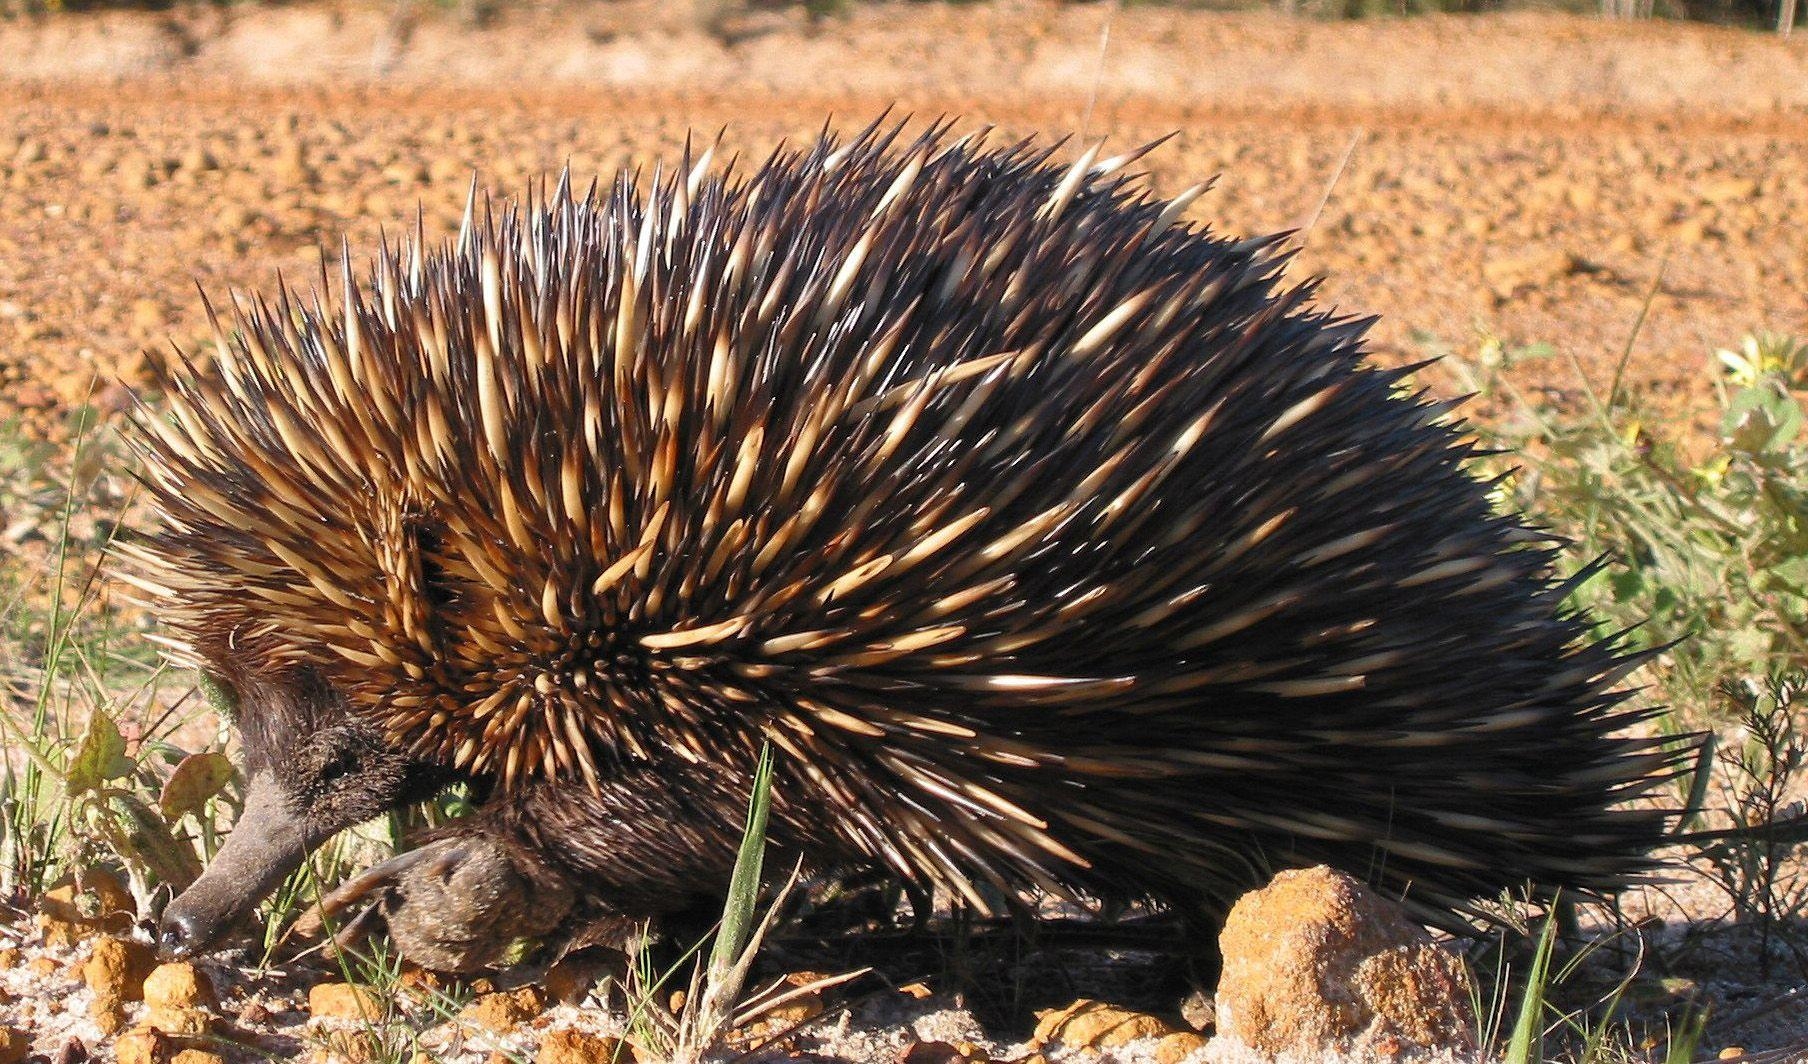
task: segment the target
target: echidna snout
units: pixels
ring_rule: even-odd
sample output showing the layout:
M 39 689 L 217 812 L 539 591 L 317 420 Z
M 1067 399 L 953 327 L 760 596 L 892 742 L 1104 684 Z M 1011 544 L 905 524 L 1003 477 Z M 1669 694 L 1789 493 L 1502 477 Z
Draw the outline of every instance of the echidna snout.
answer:
M 207 372 L 180 358 L 163 372 L 170 416 L 147 420 L 141 438 L 160 529 L 129 548 L 136 583 L 157 600 L 179 660 L 277 688 L 315 682 L 414 779 L 470 778 L 485 801 L 440 836 L 486 839 L 535 890 L 567 891 L 591 911 L 649 915 L 724 888 L 754 763 L 765 746 L 777 759 L 772 840 L 823 868 L 875 867 L 985 910 L 1018 891 L 1153 900 L 1200 927 L 1276 867 L 1327 863 L 1367 877 L 1446 925 L 1508 886 L 1611 891 L 1645 870 L 1664 815 L 1626 803 L 1654 785 L 1671 756 L 1623 731 L 1640 719 L 1617 682 L 1635 661 L 1565 608 L 1550 541 L 1492 504 L 1467 466 L 1473 445 L 1406 376 L 1364 361 L 1364 322 L 1327 312 L 1281 280 L 1283 241 L 1219 238 L 1129 173 L 1138 154 L 1053 167 L 1050 149 L 949 139 L 941 126 L 909 142 L 893 127 L 779 153 L 746 178 L 694 158 L 649 184 L 477 212 L 449 247 L 381 248 L 366 281 L 327 298 L 239 301 Z M 241 727 L 313 742 L 289 699 L 247 708 Z

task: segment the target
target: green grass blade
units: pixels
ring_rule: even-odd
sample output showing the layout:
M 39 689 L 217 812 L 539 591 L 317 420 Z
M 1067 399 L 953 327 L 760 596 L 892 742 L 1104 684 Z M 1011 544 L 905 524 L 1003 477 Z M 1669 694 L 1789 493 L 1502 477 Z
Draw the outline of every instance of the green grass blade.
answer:
M 1554 952 L 1557 922 L 1554 915 L 1547 915 L 1526 981 L 1514 1027 L 1502 1059 L 1504 1064 L 1543 1064 L 1543 1047 L 1544 1016 L 1551 961 Z
M 764 748 L 754 775 L 747 822 L 731 877 L 722 923 L 711 951 L 709 969 L 712 980 L 732 969 L 741 954 L 758 917 L 757 904 L 761 882 L 769 816 L 772 759 L 770 746 Z

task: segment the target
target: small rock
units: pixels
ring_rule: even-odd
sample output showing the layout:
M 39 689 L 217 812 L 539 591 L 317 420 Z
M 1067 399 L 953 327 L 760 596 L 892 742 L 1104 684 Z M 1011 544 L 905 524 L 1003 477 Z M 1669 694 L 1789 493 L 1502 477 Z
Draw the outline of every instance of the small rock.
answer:
M 143 298 L 133 301 L 131 314 L 134 328 L 141 333 L 155 333 L 163 330 L 167 321 L 163 306 L 153 299 Z
M 21 168 L 33 166 L 44 161 L 48 156 L 47 148 L 43 141 L 35 139 L 28 139 L 20 143 L 12 161 L 14 166 Z
M 813 990 L 793 999 L 774 1009 L 762 1014 L 762 1024 L 778 1024 L 786 1027 L 805 1022 L 821 1015 L 825 1010 L 825 1003 L 819 990 Z M 826 976 L 822 973 L 806 971 L 788 974 L 783 981 L 788 987 L 797 988 L 821 981 Z
M 15 946 L 0 947 L 0 971 L 9 970 L 17 966 L 21 958 L 20 950 Z
M 55 948 L 75 945 L 83 938 L 94 933 L 94 929 L 80 923 L 45 914 L 39 914 L 36 918 L 36 923 L 46 945 Z M 48 400 L 40 405 L 48 406 L 55 405 L 57 401 L 54 393 L 45 387 L 43 391 Z M 30 398 L 38 398 L 35 394 Z
M 92 950 L 82 969 L 84 982 L 95 992 L 97 999 L 109 996 L 125 1001 L 142 1001 L 145 979 L 156 966 L 155 952 L 149 944 L 113 936 L 103 936 L 96 939 Z
M 605 965 L 599 961 L 566 957 L 554 964 L 545 974 L 541 982 L 549 999 L 556 1002 L 575 1005 L 583 1002 L 594 988 Z
M 1332 1054 L 1372 1055 L 1391 1050 L 1469 1047 L 1475 1028 L 1467 972 L 1460 957 L 1434 942 L 1398 905 L 1374 894 L 1352 876 L 1323 867 L 1280 872 L 1267 886 L 1239 899 L 1226 920 L 1219 942 L 1224 964 L 1217 992 L 1218 1029 L 1265 1055 L 1319 1059 Z
M 1157 1064 L 1180 1064 L 1196 1052 L 1204 1048 L 1209 1044 L 1209 1040 L 1200 1034 L 1192 1032 L 1176 1032 L 1161 1037 L 1154 1049 L 1154 1058 Z
M 1525 289 L 1543 287 L 1573 272 L 1575 263 L 1569 254 L 1559 249 L 1536 249 L 1520 254 L 1489 259 L 1482 267 L 1482 277 L 1497 300 L 1506 301 Z
M 162 1030 L 140 1027 L 120 1036 L 114 1043 L 115 1064 L 171 1064 L 176 1048 L 175 1044 Z
M 162 1006 L 149 1009 L 142 1022 L 143 1026 L 157 1029 L 167 1034 L 188 1036 L 208 1034 L 214 1022 L 211 1013 L 199 1008 Z
M 128 929 L 137 919 L 137 902 L 125 884 L 113 873 L 100 869 L 87 869 L 77 875 L 80 892 L 76 899 L 77 908 L 90 919 L 103 923 L 111 928 L 123 923 Z
M 235 1018 L 239 1026 L 254 1028 L 267 1025 L 272 1020 L 272 1013 L 268 1007 L 258 1001 L 247 1001 L 239 1009 Z
M 1070 1049 L 1110 1049 L 1120 1047 L 1139 1038 L 1164 1036 L 1176 1032 L 1171 1025 L 1155 1016 L 1135 1012 L 1095 1000 L 1081 999 L 1064 1009 L 1039 1012 L 1034 1040 L 1037 1045 L 1057 1044 Z
M 1673 239 L 1681 243 L 1692 245 L 1705 242 L 1713 232 L 1705 219 L 1698 217 L 1689 217 L 1678 222 L 1670 230 Z
M 477 1027 L 498 1033 L 506 1033 L 522 1023 L 539 1015 L 544 1010 L 544 1002 L 538 987 L 526 986 L 512 991 L 484 994 L 475 999 L 460 1012 L 460 1018 Z
M 40 956 L 34 958 L 26 964 L 26 968 L 30 973 L 41 978 L 47 979 L 57 976 L 59 969 L 58 963 L 48 957 Z
M 970 1058 L 955 1045 L 947 1042 L 937 1041 L 916 1041 L 903 1046 L 895 1059 L 898 1064 L 969 1064 Z
M 1700 196 L 1703 201 L 1714 204 L 1719 204 L 1742 200 L 1749 200 L 1757 195 L 1760 186 L 1756 180 L 1739 178 L 1726 178 L 1706 184 L 1700 191 Z
M 220 167 L 217 160 L 207 149 L 200 147 L 195 147 L 186 152 L 178 162 L 178 166 L 181 170 L 193 173 L 207 172 L 216 170 Z
M 109 1036 L 117 1033 L 125 1027 L 126 1017 L 124 1000 L 116 994 L 96 992 L 90 1001 L 88 1009 L 89 1017 L 101 1034 Z
M 84 1064 L 92 1058 L 85 1044 L 78 1037 L 70 1036 L 60 1045 L 54 1055 L 50 1059 L 52 1064 Z
M 1746 1055 L 1746 1050 L 1740 1046 L 1728 1046 L 1721 1049 L 1718 1053 L 1716 1059 L 1725 1060 L 1736 1060 Z
M 612 1064 L 620 1051 L 620 1039 L 571 1028 L 561 1028 L 548 1034 L 541 1044 L 535 1056 L 535 1064 Z
M 438 974 L 426 969 L 410 965 L 403 968 L 398 981 L 401 988 L 420 999 L 430 999 L 445 992 L 445 980 Z
M 317 1064 L 376 1064 L 389 1059 L 380 1040 L 369 1030 L 331 1031 L 321 1042 L 320 1047 L 309 1059 Z
M 143 982 L 143 1001 L 152 1008 L 186 1009 L 191 1008 L 206 1009 L 214 1007 L 216 1003 L 211 982 L 207 975 L 189 962 L 174 962 L 157 966 Z
M 199 1049 L 189 1048 L 177 1052 L 171 1059 L 170 1064 L 226 1064 L 225 1059 L 220 1055 Z
M 308 992 L 308 1011 L 312 1017 L 371 1022 L 376 1022 L 383 1018 L 384 1008 L 374 995 L 365 988 L 343 983 L 326 982 L 314 985 Z
M 18 1064 L 30 1053 L 30 1039 L 25 1033 L 7 1025 L 0 1025 L 0 1064 Z

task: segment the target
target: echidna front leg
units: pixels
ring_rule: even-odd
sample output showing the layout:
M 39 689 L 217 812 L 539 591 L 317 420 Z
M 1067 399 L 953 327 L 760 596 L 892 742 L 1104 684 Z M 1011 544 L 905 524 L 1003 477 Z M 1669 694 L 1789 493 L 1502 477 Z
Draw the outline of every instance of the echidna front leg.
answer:
M 323 908 L 341 912 L 374 897 L 396 944 L 406 958 L 432 969 L 457 973 L 507 965 L 518 959 L 521 942 L 551 936 L 587 936 L 644 919 L 685 919 L 701 907 L 718 913 L 738 846 L 751 782 L 746 772 L 719 765 L 694 773 L 649 769 L 628 770 L 592 788 L 551 784 L 492 799 L 468 817 L 453 821 L 423 845 L 377 866 L 336 890 Z M 795 851 L 783 804 L 777 802 L 770 836 L 780 855 Z
M 483 832 L 441 838 L 384 862 L 351 879 L 322 900 L 322 911 L 331 918 L 374 896 L 390 936 L 402 955 L 425 968 L 448 973 L 470 973 L 519 960 L 521 947 L 556 932 L 572 911 L 574 894 L 562 880 L 534 866 L 505 841 Z

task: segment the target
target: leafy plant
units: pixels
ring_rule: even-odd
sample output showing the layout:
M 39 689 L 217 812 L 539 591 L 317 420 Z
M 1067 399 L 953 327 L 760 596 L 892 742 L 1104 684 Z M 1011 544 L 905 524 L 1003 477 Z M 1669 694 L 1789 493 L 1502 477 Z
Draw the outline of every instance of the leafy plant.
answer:
M 158 887 L 178 888 L 193 878 L 212 843 L 211 822 L 231 767 L 217 750 L 192 753 L 177 746 L 171 735 L 187 720 L 183 700 L 167 700 L 163 672 L 133 651 L 123 653 L 114 646 L 126 625 L 106 600 L 97 577 L 99 562 L 128 504 L 117 440 L 84 410 L 70 419 L 71 445 L 65 449 L 24 436 L 15 425 L 0 433 L 0 507 L 7 527 L 0 553 L 0 583 L 9 593 L 0 615 L 0 735 L 8 755 L 0 765 L 0 892 L 33 895 L 67 871 L 100 863 L 123 865 L 141 904 Z
M 1716 352 L 1717 434 L 1705 441 L 1670 428 L 1621 383 L 1624 361 L 1604 394 L 1575 366 L 1583 402 L 1579 407 L 1518 389 L 1511 371 L 1528 360 L 1550 357 L 1549 348 L 1510 348 L 1486 336 L 1476 358 L 1455 357 L 1446 363 L 1472 390 L 1507 407 L 1496 428 L 1481 430 L 1485 443 L 1513 451 L 1524 466 L 1506 481 L 1511 501 L 1577 544 L 1564 557 L 1576 571 L 1594 557 L 1607 556 L 1613 563 L 1582 581 L 1573 598 L 1610 631 L 1627 630 L 1636 646 L 1669 648 L 1650 669 L 1670 704 L 1709 711 L 1717 690 L 1730 683 L 1761 683 L 1770 675 L 1808 667 L 1808 453 L 1798 392 L 1808 381 L 1808 348 L 1786 337 L 1750 336 L 1738 351 Z
M 1771 677 L 1763 685 L 1743 684 L 1730 687 L 1725 693 L 1738 715 L 1738 726 L 1717 745 L 1715 757 L 1720 804 L 1731 826 L 1703 833 L 1693 861 L 1729 899 L 1733 924 L 1756 929 L 1759 972 L 1769 977 L 1775 944 L 1789 946 L 1801 971 L 1808 972 L 1808 952 L 1802 951 L 1796 926 L 1808 912 L 1808 878 L 1800 864 L 1801 850 L 1808 837 L 1803 800 L 1799 799 L 1801 774 L 1808 761 L 1808 736 L 1803 735 L 1796 720 L 1804 685 L 1803 677 Z

